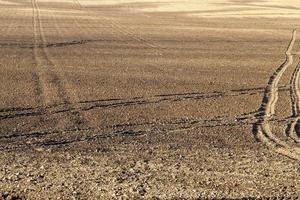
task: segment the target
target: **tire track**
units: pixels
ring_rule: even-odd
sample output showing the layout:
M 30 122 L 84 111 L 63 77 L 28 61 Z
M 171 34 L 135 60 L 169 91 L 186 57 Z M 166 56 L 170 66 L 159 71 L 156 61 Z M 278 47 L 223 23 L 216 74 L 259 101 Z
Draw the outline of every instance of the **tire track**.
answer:
M 38 139 L 38 141 L 30 142 L 24 143 L 26 142 L 19 142 L 14 141 L 7 145 L 0 146 L 0 151 L 16 151 L 34 149 L 38 151 L 44 150 L 44 148 L 50 148 L 54 146 L 57 147 L 63 147 L 67 145 L 70 145 L 82 142 L 90 142 L 97 141 L 105 139 L 110 139 L 120 137 L 135 137 L 144 136 L 146 133 L 142 131 L 134 131 L 130 130 L 120 131 L 109 131 L 95 132 L 92 134 L 86 135 L 82 135 L 78 136 L 78 134 L 83 133 L 83 134 L 87 131 L 92 131 L 90 130 L 81 129 L 77 130 L 65 130 L 49 131 L 34 132 L 30 134 L 38 136 L 35 139 L 43 135 L 52 134 L 57 134 L 58 137 L 54 137 L 54 139 L 49 138 L 43 139 Z M 59 138 L 63 134 L 67 134 L 74 135 L 67 138 Z M 77 136 L 74 136 L 75 131 L 77 134 Z M 30 139 L 29 137 L 24 140 Z
M 46 103 L 44 91 L 44 86 L 43 81 L 46 81 L 41 79 L 42 73 L 39 68 L 40 68 L 41 61 L 39 58 L 39 54 L 38 45 L 40 41 L 39 26 L 39 17 L 37 11 L 36 13 L 36 9 L 35 0 L 32 0 L 31 3 L 32 8 L 33 24 L 34 42 L 33 55 L 35 63 L 36 71 L 33 73 L 32 78 L 36 86 L 35 91 L 35 93 L 36 101 L 38 105 L 42 105 L 44 106 Z M 45 109 L 42 107 L 40 107 L 39 109 L 38 107 L 38 112 L 43 114 L 47 113 Z M 20 116 L 20 113 L 17 113 L 17 115 L 19 114 Z M 44 120 L 42 119 L 41 119 L 42 121 Z
M 44 93 L 46 97 L 44 98 L 48 98 L 51 96 L 55 96 L 57 100 L 58 99 L 63 101 L 61 102 L 69 102 L 66 98 L 66 93 L 61 81 L 57 74 L 53 71 L 54 65 L 49 56 L 48 50 L 44 47 L 46 43 L 46 41 L 42 24 L 40 17 L 40 11 L 37 3 L 36 0 L 32 0 L 33 11 L 34 15 L 34 36 L 35 40 L 34 53 L 35 60 L 39 69 L 40 69 L 40 74 L 39 78 L 44 78 L 43 83 L 43 93 Z M 51 104 L 53 100 L 47 99 L 45 99 L 45 104 Z M 38 44 L 40 43 L 42 44 L 42 48 L 40 49 Z
M 45 143 L 49 143 L 49 145 L 60 145 L 84 141 L 88 138 L 90 139 L 94 135 L 99 136 L 104 134 L 101 132 L 105 132 L 112 136 L 114 135 L 123 136 L 139 136 L 143 134 L 151 134 L 152 132 L 156 132 L 161 134 L 189 130 L 201 127 L 207 127 L 232 126 L 236 126 L 251 123 L 251 120 L 255 119 L 253 115 L 257 112 L 251 112 L 249 113 L 245 113 L 233 118 L 231 117 L 226 118 L 222 117 L 217 117 L 209 119 L 181 119 L 166 121 L 148 121 L 140 123 L 134 123 L 116 124 L 105 126 L 100 129 L 92 128 L 86 128 L 82 129 L 78 128 L 67 129 L 49 130 L 43 130 L 28 132 L 17 132 L 2 134 L 0 136 L 0 144 L 9 144 L 9 149 L 13 148 L 17 146 L 29 147 L 33 147 L 37 145 L 43 146 Z M 6 149 L 5 145 L 1 145 L 1 150 Z M 250 122 L 245 117 L 249 116 Z M 244 118 L 240 120 L 237 118 Z
M 26 49 L 43 48 L 50 48 L 63 47 L 70 46 L 79 45 L 96 42 L 100 42 L 104 40 L 92 40 L 82 39 L 80 40 L 76 40 L 65 42 L 54 42 L 45 44 L 43 43 L 39 44 L 33 43 L 25 43 L 7 42 L 1 42 L 0 45 L 1 48 L 22 48 Z
M 115 20 L 114 19 L 103 16 L 107 21 L 109 21 L 113 29 L 120 33 L 124 35 L 126 35 L 130 37 L 134 40 L 143 44 L 152 49 L 156 50 L 162 48 L 157 44 L 155 44 L 140 36 L 137 36 L 136 33 L 133 32 Z
M 39 110 L 34 114 L 40 113 L 44 114 L 49 115 L 48 109 L 45 109 L 47 106 L 57 102 L 66 105 L 69 110 L 72 110 L 71 103 L 66 91 L 65 86 L 63 82 L 59 76 L 55 71 L 55 65 L 51 59 L 48 49 L 45 47 L 47 43 L 41 20 L 41 16 L 39 6 L 36 0 L 32 0 L 33 15 L 34 33 L 34 39 L 35 43 L 34 48 L 34 57 L 37 68 L 38 73 L 34 75 L 34 79 L 37 84 L 37 94 L 40 98 L 39 105 L 42 105 L 40 110 Z M 83 124 L 78 112 L 74 111 L 73 113 L 68 113 L 67 119 L 64 119 L 65 126 Z M 42 44 L 42 48 L 38 48 L 41 46 L 38 44 Z
M 293 58 L 292 51 L 295 44 L 296 38 L 296 30 L 293 30 L 292 38 L 287 49 L 286 53 L 286 59 L 284 63 L 278 68 L 270 78 L 265 93 L 262 103 L 261 107 L 259 110 L 263 112 L 263 117 L 253 126 L 254 134 L 258 140 L 262 142 L 268 147 L 278 153 L 286 156 L 293 159 L 300 161 L 300 153 L 298 149 L 294 148 L 284 141 L 280 140 L 273 134 L 270 126 L 270 122 L 275 113 L 275 109 L 278 98 L 278 84 L 285 70 L 293 64 Z
M 114 31 L 126 36 L 127 36 L 136 41 L 143 44 L 147 47 L 156 51 L 159 50 L 163 50 L 166 48 L 161 47 L 161 46 L 150 41 L 141 36 L 138 36 L 134 31 L 127 27 L 123 25 L 119 22 L 111 17 L 106 17 L 108 16 L 101 15 L 102 19 L 106 20 Z M 73 1 L 76 5 L 76 7 L 80 10 L 84 10 L 85 8 L 80 4 L 78 0 L 73 0 Z M 156 54 L 161 55 L 162 55 L 161 51 Z M 89 11 L 97 14 L 99 14 L 93 11 Z M 98 15 L 95 16 L 98 18 Z
M 68 103 L 62 103 L 49 105 L 45 106 L 26 108 L 19 107 L 13 108 L 4 108 L 0 109 L 0 120 L 4 120 L 17 118 L 22 117 L 31 117 L 45 115 L 52 115 L 60 113 L 73 112 L 87 111 L 95 109 L 112 109 L 121 107 L 136 106 L 143 106 L 151 104 L 155 104 L 168 103 L 170 104 L 183 101 L 199 101 L 205 99 L 214 99 L 227 97 L 231 96 L 252 95 L 263 94 L 263 88 L 245 88 L 247 89 L 231 90 L 227 91 L 206 93 L 196 92 L 188 93 L 168 94 L 164 94 L 156 95 L 148 97 L 139 97 L 112 99 L 101 99 L 75 102 L 71 105 Z M 280 91 L 288 90 L 285 86 L 279 88 Z
M 299 88 L 300 80 L 300 61 L 296 66 L 291 78 L 290 83 L 290 91 L 292 106 L 292 116 L 294 119 L 288 126 L 286 132 L 287 136 L 297 143 L 299 143 L 300 141 L 298 134 L 299 136 L 299 131 L 298 131 L 300 120 L 300 92 Z
M 251 125 L 256 122 L 255 114 L 260 114 L 256 111 L 245 113 L 235 117 L 218 117 L 207 119 L 179 119 L 167 121 L 149 121 L 138 123 L 129 123 L 108 125 L 100 129 L 94 128 L 76 128 L 68 129 L 48 130 L 44 130 L 28 132 L 17 132 L 3 135 L 1 133 L 0 140 L 0 150 L 13 150 L 27 149 L 41 147 L 59 146 L 60 147 L 81 142 L 88 142 L 95 141 L 102 139 L 117 137 L 137 137 L 147 135 L 154 133 L 163 134 L 169 134 L 174 133 L 194 130 L 202 127 L 206 128 L 229 127 Z M 282 119 L 272 119 L 272 121 L 286 123 L 290 121 L 289 117 Z
M 93 37 L 90 37 L 94 34 L 99 32 L 98 31 L 96 28 L 90 26 L 90 23 L 85 23 L 84 26 L 85 24 L 84 28 L 79 22 L 79 15 L 73 15 L 73 19 L 74 23 L 79 30 L 80 28 L 81 33 L 83 33 L 81 37 L 80 36 L 80 40 L 86 42 L 84 43 L 95 42 L 108 41 L 106 40 L 105 40 L 101 37 L 97 37 L 96 35 L 96 39 L 93 39 Z M 84 13 L 84 8 L 77 0 L 73 0 L 73 7 L 79 11 L 83 13 Z M 92 39 L 87 39 L 87 38 L 91 38 Z M 105 28 L 109 28 L 108 26 Z M 101 23 L 103 23 L 102 20 Z M 77 29 L 76 31 L 78 31 Z
M 75 120 L 75 122 L 74 124 L 78 125 L 82 125 L 85 127 L 91 125 L 90 121 L 86 120 L 88 119 L 85 113 L 80 113 L 80 111 L 85 111 L 81 109 L 77 109 L 77 104 L 73 102 L 78 102 L 79 100 L 77 94 L 73 94 L 72 96 L 72 93 L 67 96 L 68 97 L 68 101 L 67 102 L 63 108 L 63 111 L 67 110 L 71 111 L 72 115 L 72 116 Z M 64 39 L 63 35 L 68 35 L 69 31 L 69 30 L 66 31 L 63 27 L 59 27 L 59 18 L 58 21 L 54 14 L 51 15 L 51 16 L 55 25 L 57 34 L 62 40 Z M 70 84 L 68 80 L 65 79 L 64 84 L 66 87 L 71 89 L 72 91 L 72 84 Z M 60 75 L 61 73 L 62 77 L 67 77 L 65 72 L 64 70 L 60 70 Z M 57 62 L 54 64 L 58 66 L 61 65 L 59 62 Z M 61 113 L 63 112 L 58 112 Z

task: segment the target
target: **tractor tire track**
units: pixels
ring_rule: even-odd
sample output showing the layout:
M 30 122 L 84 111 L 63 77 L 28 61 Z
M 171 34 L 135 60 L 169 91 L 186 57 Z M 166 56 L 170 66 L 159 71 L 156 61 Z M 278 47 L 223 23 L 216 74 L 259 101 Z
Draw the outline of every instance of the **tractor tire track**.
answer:
M 182 101 L 200 101 L 204 99 L 214 99 L 228 97 L 232 96 L 251 95 L 257 95 L 263 93 L 263 88 L 247 88 L 245 89 L 224 91 L 220 92 L 202 93 L 196 92 L 188 93 L 168 94 L 164 94 L 156 95 L 148 97 L 139 97 L 112 99 L 102 99 L 82 101 L 75 102 L 70 105 L 70 103 L 61 103 L 44 106 L 27 108 L 15 107 L 17 108 L 4 108 L 0 109 L 0 120 L 5 120 L 17 118 L 22 117 L 31 117 L 45 115 L 52 115 L 60 113 L 70 112 L 74 112 L 87 111 L 95 109 L 112 109 L 121 107 L 134 106 L 143 106 L 151 104 L 155 104 L 168 103 L 170 104 Z M 286 86 L 282 86 L 284 87 L 279 88 L 281 92 L 287 90 Z
M 293 58 L 292 51 L 295 44 L 296 38 L 296 30 L 293 30 L 292 38 L 289 44 L 287 51 L 285 52 L 286 56 L 286 60 L 274 73 L 270 78 L 265 93 L 262 103 L 261 107 L 259 110 L 263 112 L 263 117 L 255 124 L 253 128 L 255 137 L 260 141 L 270 148 L 276 152 L 280 154 L 296 160 L 300 160 L 300 153 L 298 149 L 294 148 L 284 141 L 280 140 L 273 134 L 270 126 L 270 122 L 272 117 L 275 113 L 275 109 L 278 96 L 278 84 L 285 70 L 293 64 Z
M 65 107 L 64 106 L 62 111 L 69 110 L 71 111 L 73 118 L 75 118 L 75 124 L 78 125 L 89 126 L 90 123 L 87 119 L 84 113 L 81 113 L 79 112 L 84 110 L 77 109 L 77 105 L 73 102 L 79 101 L 78 98 L 77 94 L 72 95 L 66 95 L 68 98 L 68 100 Z M 65 31 L 65 29 L 61 27 L 58 26 L 58 22 L 60 22 L 54 16 L 54 14 L 50 15 L 53 17 L 53 22 L 55 23 L 56 31 L 58 36 L 61 36 L 62 41 L 64 39 L 63 36 L 64 35 L 68 35 L 69 30 Z M 67 81 L 69 80 L 65 80 L 64 83 L 64 85 L 68 88 L 72 88 L 72 85 Z M 65 72 L 66 71 L 60 70 L 60 75 L 61 73 L 62 77 L 66 77 Z M 54 64 L 58 66 L 60 65 L 60 63 L 55 61 L 54 60 L 55 63 Z
M 108 21 L 109 21 L 113 29 L 124 35 L 126 35 L 130 37 L 136 41 L 141 43 L 145 45 L 150 48 L 155 49 L 153 50 L 161 49 L 160 45 L 154 44 L 146 39 L 140 36 L 137 36 L 136 33 L 132 32 L 130 29 L 125 27 L 115 20 L 111 19 L 113 18 L 103 17 Z
M 69 129 L 47 130 L 43 130 L 28 132 L 18 132 L 2 135 L 0 137 L 0 144 L 5 144 L 0 146 L 0 151 L 12 151 L 22 149 L 30 149 L 38 147 L 63 146 L 73 144 L 80 142 L 89 142 L 107 138 L 118 137 L 137 137 L 151 134 L 154 132 L 160 134 L 169 134 L 174 133 L 194 130 L 202 127 L 206 128 L 229 127 L 251 125 L 256 122 L 254 115 L 259 114 L 256 110 L 255 112 L 244 113 L 235 117 L 218 117 L 207 119 L 181 119 L 166 121 L 148 121 L 140 123 L 130 123 L 109 125 L 101 128 L 102 129 L 92 128 L 75 128 Z M 272 119 L 272 121 L 286 123 L 290 121 L 289 117 L 282 119 Z
M 40 10 L 39 8 L 36 0 L 32 0 L 33 9 L 34 15 L 35 43 L 34 54 L 36 62 L 38 66 L 41 70 L 41 76 L 39 77 L 44 77 L 50 79 L 48 80 L 43 80 L 44 84 L 43 89 L 45 90 L 44 92 L 46 97 L 52 96 L 56 96 L 58 100 L 62 100 L 63 103 L 68 102 L 66 95 L 66 93 L 61 81 L 57 74 L 54 71 L 54 65 L 51 59 L 50 59 L 48 50 L 43 46 L 46 44 L 46 40 L 40 17 Z M 37 44 L 39 44 L 39 42 L 43 44 L 41 49 L 39 49 Z M 50 105 L 52 101 L 48 99 L 45 103 Z M 52 91 L 46 91 L 47 89 Z
M 39 24 L 39 17 L 37 11 L 36 13 L 36 8 L 35 1 L 33 0 L 31 2 L 32 9 L 33 23 L 34 42 L 33 55 L 33 56 L 35 63 L 36 71 L 33 73 L 32 78 L 34 82 L 36 87 L 35 90 L 35 95 L 37 104 L 41 106 L 37 110 L 38 113 L 41 113 L 46 114 L 46 110 L 43 107 L 46 103 L 44 91 L 44 86 L 43 81 L 46 81 L 41 79 L 42 73 L 40 69 L 40 63 L 38 45 L 40 41 Z M 22 115 L 22 113 L 15 113 L 18 115 Z
M 291 78 L 290 83 L 290 91 L 292 106 L 292 116 L 294 119 L 288 126 L 286 132 L 287 136 L 297 143 L 299 143 L 300 141 L 300 137 L 299 139 L 297 127 L 299 126 L 300 120 L 300 92 L 299 88 L 300 80 L 300 61 L 296 66 Z
M 37 66 L 38 70 L 38 74 L 34 75 L 35 82 L 37 82 L 37 93 L 39 94 L 41 101 L 38 105 L 43 105 L 41 110 L 40 110 L 34 114 L 43 113 L 47 115 L 51 115 L 50 114 L 47 109 L 43 109 L 48 105 L 54 104 L 52 102 L 57 102 L 62 103 L 67 106 L 67 109 L 72 110 L 71 106 L 72 106 L 71 102 L 67 94 L 64 83 L 59 76 L 55 71 L 56 66 L 50 58 L 49 50 L 45 46 L 47 42 L 43 28 L 39 6 L 36 0 L 32 0 L 33 15 L 34 31 L 34 41 L 35 39 L 34 54 L 35 62 Z M 68 113 L 68 116 L 65 122 L 67 127 L 69 123 L 73 125 L 81 124 L 81 120 L 77 112 L 75 111 L 72 113 Z M 39 44 L 43 44 L 41 49 L 39 48 Z
M 101 131 L 106 130 L 105 132 L 116 133 L 123 136 L 138 136 L 131 133 L 140 133 L 149 134 L 154 131 L 160 133 L 160 134 L 169 133 L 177 131 L 184 131 L 193 129 L 201 127 L 212 127 L 210 128 L 221 126 L 237 126 L 250 123 L 254 118 L 255 112 L 245 113 L 239 116 L 226 118 L 222 117 L 218 117 L 209 119 L 182 119 L 166 121 L 148 121 L 140 123 L 135 123 L 115 124 L 101 127 Z M 37 144 L 42 144 L 49 140 L 51 144 L 55 140 L 56 145 L 69 144 L 65 141 L 73 141 L 75 136 L 76 142 L 80 142 L 84 140 L 91 135 L 95 134 L 99 135 L 100 129 L 88 127 L 90 128 L 78 128 L 64 129 L 52 130 L 40 130 L 29 132 L 18 132 L 2 134 L 0 136 L 0 144 L 7 144 L 9 141 L 9 147 L 12 148 L 18 146 L 29 147 L 33 147 Z M 245 117 L 247 116 L 252 119 L 252 120 L 248 121 Z M 6 149 L 5 145 L 0 148 L 2 149 Z M 239 117 L 243 118 L 242 120 L 238 120 Z M 60 135 L 60 137 L 55 137 L 56 135 Z M 89 133 L 88 136 L 84 133 Z M 40 142 L 35 142 L 38 140 Z
M 161 45 L 156 44 L 152 41 L 145 38 L 141 36 L 138 36 L 134 31 L 127 27 L 123 25 L 119 22 L 111 17 L 106 17 L 108 16 L 101 15 L 101 18 L 105 20 L 109 23 L 111 27 L 114 31 L 119 33 L 125 36 L 127 36 L 136 41 L 143 44 L 147 47 L 156 51 L 158 50 L 162 51 L 163 50 L 166 49 L 160 46 Z M 73 0 L 79 10 L 84 10 L 85 8 L 77 1 L 79 0 Z M 93 12 L 95 11 L 90 11 L 94 13 L 95 13 L 97 18 L 99 17 L 98 13 Z M 156 53 L 159 55 L 162 55 L 162 53 L 160 52 Z

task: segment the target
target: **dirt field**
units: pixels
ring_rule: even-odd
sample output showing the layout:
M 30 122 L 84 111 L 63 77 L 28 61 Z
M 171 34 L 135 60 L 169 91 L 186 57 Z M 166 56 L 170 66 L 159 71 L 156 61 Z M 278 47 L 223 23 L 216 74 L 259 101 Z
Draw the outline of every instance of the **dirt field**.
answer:
M 0 199 L 199 199 L 284 198 L 297 199 L 300 195 L 300 1 L 268 0 L 203 0 L 141 0 L 0 0 L 0 184 Z

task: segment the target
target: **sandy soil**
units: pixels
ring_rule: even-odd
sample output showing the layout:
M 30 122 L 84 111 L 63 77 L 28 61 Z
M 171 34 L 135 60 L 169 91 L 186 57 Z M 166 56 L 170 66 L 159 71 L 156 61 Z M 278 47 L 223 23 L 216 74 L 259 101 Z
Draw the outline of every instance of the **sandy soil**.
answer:
M 208 0 L 200 4 L 196 0 L 180 1 L 116 1 L 66 0 L 62 1 L 38 0 L 0 0 L 0 159 L 0 199 L 224 199 L 267 199 L 284 198 L 297 199 L 300 195 L 300 129 L 299 54 L 300 36 L 299 13 L 300 3 L 296 1 L 242 1 Z

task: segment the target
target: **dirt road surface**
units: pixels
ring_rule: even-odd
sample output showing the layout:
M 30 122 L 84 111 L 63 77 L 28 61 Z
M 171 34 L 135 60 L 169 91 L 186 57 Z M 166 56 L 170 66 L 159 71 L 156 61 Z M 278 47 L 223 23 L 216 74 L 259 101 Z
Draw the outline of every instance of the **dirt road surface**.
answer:
M 0 199 L 201 199 L 284 198 L 297 199 L 300 195 L 300 13 L 299 1 L 213 0 L 198 1 L 160 0 L 0 0 Z

